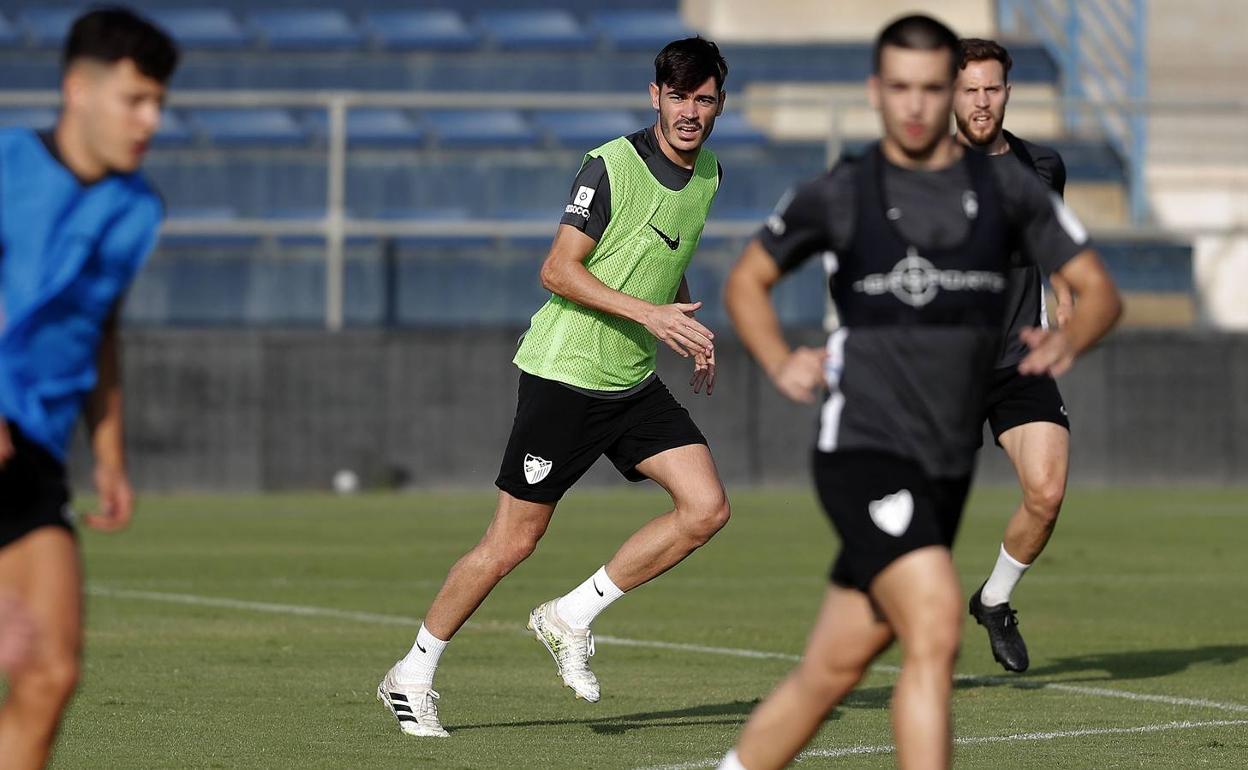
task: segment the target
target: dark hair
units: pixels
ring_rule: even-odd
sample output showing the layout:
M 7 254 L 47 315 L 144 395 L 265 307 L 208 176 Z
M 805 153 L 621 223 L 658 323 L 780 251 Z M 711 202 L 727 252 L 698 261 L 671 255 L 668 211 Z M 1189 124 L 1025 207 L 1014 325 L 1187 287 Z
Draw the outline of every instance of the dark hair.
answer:
M 698 36 L 671 42 L 663 48 L 655 58 L 655 85 L 668 85 L 671 89 L 687 93 L 695 90 L 710 77 L 715 79 L 717 91 L 722 89 L 728 73 L 728 66 L 715 43 Z
M 977 38 L 965 38 L 960 41 L 959 69 L 965 69 L 971 62 L 994 60 L 1002 64 L 1004 81 L 1008 82 L 1010 71 L 1012 67 L 1012 58 L 1006 49 L 995 41 Z
M 67 68 L 76 61 L 84 59 L 111 64 L 127 59 L 132 60 L 141 74 L 165 84 L 172 75 L 178 63 L 179 53 L 176 44 L 168 34 L 148 20 L 121 6 L 109 6 L 92 9 L 75 20 L 65 42 L 62 59 L 63 65 Z
M 880 70 L 882 50 L 886 45 L 913 50 L 934 51 L 945 49 L 949 51 L 951 63 L 950 76 L 955 78 L 958 68 L 959 39 L 949 27 L 931 17 L 924 15 L 910 15 L 895 20 L 883 29 L 876 40 L 873 54 L 874 62 L 874 71 L 877 75 Z

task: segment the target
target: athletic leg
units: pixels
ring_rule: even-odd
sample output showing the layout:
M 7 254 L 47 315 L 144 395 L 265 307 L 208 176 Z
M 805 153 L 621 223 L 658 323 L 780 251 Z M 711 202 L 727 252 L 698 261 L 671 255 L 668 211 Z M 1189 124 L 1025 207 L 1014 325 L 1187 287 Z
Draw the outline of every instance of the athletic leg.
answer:
M 894 689 L 892 711 L 898 766 L 906 770 L 921 768 L 949 768 L 951 761 L 952 744 L 951 703 L 954 664 L 959 646 L 961 623 L 961 598 L 959 582 L 949 550 L 940 546 L 930 546 L 910 552 L 885 568 L 871 584 L 871 592 L 902 647 L 902 670 Z
M 433 635 L 445 641 L 451 638 L 501 580 L 530 555 L 545 532 L 555 508 L 555 503 L 533 503 L 516 498 L 500 490 L 494 517 L 481 540 L 453 565 L 425 617 L 424 624 Z
M 661 452 L 637 464 L 636 470 L 660 484 L 672 496 L 673 508 L 647 523 L 627 540 L 606 565 L 607 574 L 622 591 L 628 591 L 666 572 L 704 544 L 727 523 L 731 512 L 727 497 L 708 447 L 704 444 L 690 444 Z
M 1023 493 L 1023 501 L 1007 525 L 1004 542 L 1007 552 L 1018 562 L 1029 565 L 1040 555 L 1052 533 L 1065 496 L 1069 455 L 1069 431 L 1062 426 L 1048 422 L 1035 422 L 1017 426 L 1001 434 L 999 441 L 1016 470 Z
M 859 682 L 873 659 L 888 646 L 893 637 L 890 627 L 878 619 L 868 597 L 862 591 L 834 586 L 828 590 L 800 663 L 752 713 L 743 730 L 735 750 L 739 762 L 750 770 L 766 770 L 784 767 L 806 746 L 828 714 Z
M 36 641 L 33 651 L 10 677 L 8 697 L 0 711 L 0 769 L 41 768 L 49 757 L 62 714 L 78 683 L 82 637 L 81 569 L 75 538 L 68 529 L 58 526 L 44 526 L 29 533 L 0 550 L 0 587 L 22 604 L 34 626 Z

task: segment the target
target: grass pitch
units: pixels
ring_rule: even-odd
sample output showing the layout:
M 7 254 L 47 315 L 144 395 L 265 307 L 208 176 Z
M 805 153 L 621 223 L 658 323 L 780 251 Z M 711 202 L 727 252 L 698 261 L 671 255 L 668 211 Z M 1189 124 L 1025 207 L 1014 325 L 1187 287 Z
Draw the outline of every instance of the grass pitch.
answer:
M 404 737 L 373 694 L 380 676 L 410 645 L 422 613 L 451 563 L 481 535 L 493 507 L 490 492 L 360 496 L 146 497 L 131 531 L 116 537 L 83 532 L 90 595 L 85 682 L 66 720 L 55 768 L 286 768 L 443 767 L 623 768 L 708 765 L 731 746 L 753 704 L 793 665 L 820 600 L 836 541 L 807 487 L 735 492 L 733 521 L 709 545 L 666 576 L 622 599 L 595 623 L 603 701 L 586 705 L 561 686 L 548 653 L 523 631 L 528 609 L 584 580 L 645 518 L 664 509 L 667 498 L 653 488 L 618 491 L 574 491 L 565 499 L 537 553 L 500 585 L 444 655 L 437 683 L 449 741 Z M 1014 595 L 1033 663 L 1027 675 L 1007 677 L 991 659 L 983 631 L 968 619 L 955 699 L 958 768 L 1248 767 L 1248 495 L 1242 490 L 1072 490 L 1053 543 Z M 897 657 L 895 649 L 823 727 L 802 767 L 891 767 L 888 705 Z M 988 574 L 1017 492 L 1004 488 L 976 490 L 955 555 L 968 593 Z M 775 653 L 756 657 L 696 647 Z

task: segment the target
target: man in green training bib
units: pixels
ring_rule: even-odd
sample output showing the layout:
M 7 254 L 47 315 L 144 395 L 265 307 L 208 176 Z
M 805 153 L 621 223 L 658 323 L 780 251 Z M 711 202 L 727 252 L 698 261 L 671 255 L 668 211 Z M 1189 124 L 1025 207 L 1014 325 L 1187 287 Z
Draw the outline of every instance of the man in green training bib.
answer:
M 698 243 L 722 173 L 713 153 L 702 148 L 723 108 L 727 66 L 715 43 L 697 37 L 672 42 L 659 53 L 649 95 L 658 118 L 653 126 L 605 144 L 586 155 L 540 277 L 552 297 L 536 312 L 513 360 L 521 371 L 515 420 L 496 483 L 500 490 L 496 513 L 482 540 L 453 566 L 424 619 L 411 651 L 388 671 L 377 692 L 405 734 L 444 738 L 432 685 L 437 663 L 448 642 L 503 577 L 533 552 L 562 496 L 604 453 L 629 480 L 653 479 L 671 494 L 674 509 L 650 521 L 625 542 L 608 563 L 567 594 L 532 610 L 527 625 L 555 659 L 562 682 L 589 703 L 600 700 L 599 682 L 587 665 L 595 647 L 589 627 L 594 617 L 621 595 L 670 569 L 711 538 L 729 519 L 729 504 L 703 434 L 655 374 L 658 341 L 694 362 L 693 391 L 712 393 L 715 379 L 714 335 L 692 317 L 702 303 L 692 302 L 684 274 Z

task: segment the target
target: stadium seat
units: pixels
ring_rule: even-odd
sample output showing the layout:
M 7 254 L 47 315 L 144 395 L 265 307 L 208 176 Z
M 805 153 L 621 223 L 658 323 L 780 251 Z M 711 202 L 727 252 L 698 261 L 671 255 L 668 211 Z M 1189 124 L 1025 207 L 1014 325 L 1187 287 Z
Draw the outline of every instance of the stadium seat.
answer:
M 712 148 L 730 145 L 755 145 L 762 146 L 766 144 L 766 137 L 762 132 L 747 121 L 742 113 L 729 111 L 718 117 L 708 143 Z
M 305 143 L 308 133 L 285 110 L 270 108 L 253 109 L 198 109 L 190 111 L 188 117 L 193 127 L 215 143 L 225 145 L 293 145 Z
M 32 44 L 39 47 L 56 48 L 62 44 L 73 22 L 80 13 L 80 9 L 64 8 L 28 8 L 21 13 L 19 24 Z
M 252 12 L 247 18 L 249 26 L 269 48 L 283 50 L 326 50 L 359 48 L 364 40 L 344 12 L 330 9 L 308 9 L 304 10 L 281 10 Z
M 20 41 L 20 36 L 15 28 L 3 14 L 0 14 L 0 46 L 7 47 L 15 47 Z
M 630 112 L 622 110 L 541 111 L 533 116 L 535 124 L 559 143 L 585 149 L 589 149 L 611 139 L 633 133 L 647 124 L 638 121 Z
M 1192 252 L 1191 245 L 1156 240 L 1146 241 L 1124 241 L 1098 240 L 1095 245 L 1121 290 L 1131 292 L 1177 293 L 1190 294 L 1195 291 Z
M 194 138 L 193 133 L 177 113 L 172 110 L 167 109 L 162 113 L 161 126 L 154 139 L 154 143 L 159 146 L 179 146 L 191 143 Z
M 8 108 L 0 108 L 0 128 L 20 127 L 39 130 L 52 128 L 56 124 L 58 114 L 56 109 L 49 107 L 12 107 Z
M 614 10 L 596 13 L 591 16 L 588 25 L 590 30 L 600 35 L 615 48 L 622 50 L 637 50 L 656 52 L 669 42 L 694 35 L 694 31 L 685 25 L 678 11 L 646 10 Z
M 419 10 L 370 12 L 363 15 L 362 27 L 366 34 L 380 47 L 389 50 L 468 50 L 481 44 L 481 35 L 467 25 L 462 17 L 454 10 Z
M 481 13 L 477 18 L 478 24 L 496 45 L 505 50 L 585 50 L 594 46 L 596 40 L 582 28 L 569 12 L 556 10 L 529 10 L 525 11 L 493 11 Z
M 414 147 L 423 141 L 426 133 L 403 110 L 387 108 L 355 108 L 347 111 L 346 116 L 348 144 L 354 146 L 401 146 Z M 322 141 L 328 140 L 328 112 L 324 110 L 313 110 L 307 114 L 305 122 L 313 136 Z
M 437 137 L 439 144 L 449 147 L 520 147 L 536 145 L 538 135 L 518 111 L 510 110 L 483 110 L 438 110 L 425 113 L 425 117 Z
M 235 49 L 245 47 L 251 43 L 250 37 L 232 14 L 225 10 L 214 8 L 189 8 L 185 9 L 165 9 L 152 11 L 151 19 L 171 34 L 181 46 L 189 48 L 224 49 Z

